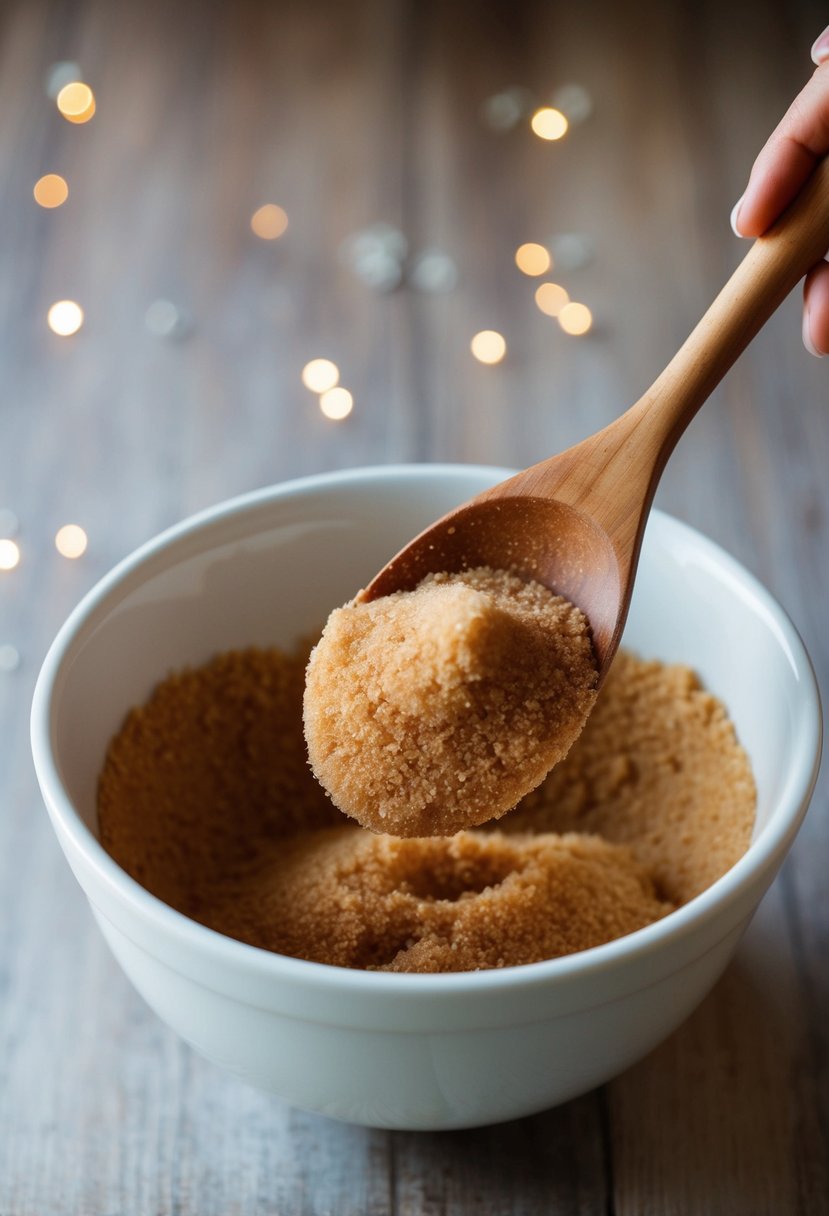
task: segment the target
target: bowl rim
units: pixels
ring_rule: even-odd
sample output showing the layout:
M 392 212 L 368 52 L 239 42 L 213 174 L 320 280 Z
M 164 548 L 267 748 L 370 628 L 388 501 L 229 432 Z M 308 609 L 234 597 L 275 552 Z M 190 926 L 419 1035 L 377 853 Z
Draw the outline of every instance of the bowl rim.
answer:
M 46 655 L 37 680 L 31 710 L 31 746 L 36 774 L 50 818 L 62 844 L 66 840 L 113 897 L 166 937 L 222 966 L 254 972 L 258 978 L 284 984 L 286 980 L 312 990 L 382 997 L 404 996 L 407 1002 L 469 992 L 477 994 L 555 986 L 585 974 L 613 971 L 688 935 L 739 901 L 750 887 L 779 866 L 803 821 L 818 774 L 822 747 L 822 710 L 814 670 L 800 635 L 784 609 L 758 579 L 724 549 L 695 528 L 655 508 L 650 514 L 664 526 L 678 529 L 743 588 L 776 634 L 801 685 L 798 721 L 784 788 L 768 824 L 735 865 L 703 892 L 662 919 L 632 933 L 578 953 L 528 964 L 470 972 L 412 974 L 367 971 L 291 958 L 230 938 L 193 920 L 150 893 L 115 862 L 75 808 L 63 784 L 54 754 L 54 693 L 71 658 L 73 647 L 114 607 L 110 601 L 125 579 L 168 548 L 211 524 L 271 502 L 353 483 L 461 477 L 490 478 L 490 485 L 513 474 L 512 468 L 464 463 L 371 465 L 291 479 L 229 498 L 193 514 L 152 537 L 120 561 L 86 593 L 61 626 Z

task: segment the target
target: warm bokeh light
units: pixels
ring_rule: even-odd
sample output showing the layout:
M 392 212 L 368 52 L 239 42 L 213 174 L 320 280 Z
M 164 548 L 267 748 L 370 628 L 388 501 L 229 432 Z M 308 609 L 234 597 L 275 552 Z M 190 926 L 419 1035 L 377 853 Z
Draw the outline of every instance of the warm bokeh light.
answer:
M 578 336 L 587 333 L 592 325 L 592 315 L 590 309 L 585 305 L 574 301 L 565 305 L 558 314 L 558 320 L 561 327 L 567 334 Z
M 323 393 L 337 385 L 339 378 L 339 369 L 333 361 L 323 358 L 317 358 L 308 362 L 304 367 L 301 374 L 302 381 L 306 388 L 316 393 Z
M 82 308 L 73 300 L 63 300 L 55 303 L 48 309 L 47 320 L 50 329 L 59 336 L 70 336 L 78 332 L 83 324 L 84 316 Z
M 503 336 L 498 331 L 484 330 L 475 334 L 470 343 L 470 348 L 473 355 L 479 362 L 490 365 L 499 363 L 503 359 L 506 352 L 506 342 Z
M 566 134 L 569 125 L 567 119 L 563 113 L 557 109 L 548 106 L 537 109 L 531 119 L 531 126 L 533 131 L 539 138 L 549 141 L 559 140 Z
M 94 95 L 90 87 L 85 83 L 74 81 L 64 86 L 59 92 L 56 99 L 57 107 L 64 118 L 73 123 L 82 124 L 90 120 L 95 114 L 96 106 Z
M 19 564 L 20 558 L 20 551 L 16 542 L 8 538 L 4 538 L 0 540 L 0 570 L 9 571 L 13 569 Z
M 539 244 L 530 242 L 522 244 L 515 253 L 515 261 L 518 268 L 525 274 L 529 276 L 537 276 L 545 273 L 550 269 L 552 262 L 551 256 L 545 247 Z
M 551 282 L 540 284 L 535 293 L 535 300 L 539 309 L 548 316 L 556 317 L 569 302 L 569 295 L 565 288 L 559 284 Z
M 79 558 L 86 550 L 88 542 L 87 535 L 83 528 L 75 524 L 66 524 L 59 529 L 55 537 L 55 545 L 58 551 L 62 556 L 72 559 Z
M 33 189 L 33 194 L 36 202 L 42 207 L 49 209 L 59 207 L 66 201 L 69 191 L 65 179 L 56 174 L 47 174 L 40 178 L 36 183 Z
M 344 419 L 353 411 L 353 397 L 350 391 L 342 387 L 334 387 L 321 394 L 319 404 L 323 415 L 329 419 L 338 421 Z
M 268 203 L 258 208 L 251 217 L 250 223 L 253 233 L 264 240 L 274 240 L 282 236 L 288 226 L 288 216 L 284 209 L 276 204 Z

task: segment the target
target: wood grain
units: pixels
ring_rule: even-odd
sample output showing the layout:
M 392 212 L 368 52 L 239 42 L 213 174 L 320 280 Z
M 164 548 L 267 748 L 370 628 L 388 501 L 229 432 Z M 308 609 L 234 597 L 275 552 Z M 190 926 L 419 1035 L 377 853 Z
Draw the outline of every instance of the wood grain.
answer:
M 46 822 L 28 756 L 27 714 L 37 667 L 54 632 L 83 591 L 137 544 L 195 509 L 267 482 L 325 469 L 398 460 L 464 460 L 526 466 L 598 429 L 639 396 L 684 337 L 743 252 L 726 219 L 763 140 L 810 71 L 808 48 L 827 18 L 815 0 L 730 6 L 676 3 L 554 5 L 516 0 L 378 0 L 197 3 L 16 0 L 0 11 L 0 157 L 2 397 L 0 401 L 0 504 L 19 516 L 20 567 L 0 577 L 0 641 L 20 650 L 20 668 L 0 675 L 0 1208 L 1 1216 L 301 1214 L 770 1214 L 829 1213 L 829 899 L 825 779 L 794 850 L 725 978 L 695 1015 L 655 1053 L 603 1089 L 538 1117 L 498 1128 L 442 1135 L 393 1134 L 333 1124 L 243 1087 L 197 1058 L 144 1008 L 108 954 Z M 799 626 L 823 683 L 829 674 L 827 542 L 829 423 L 827 368 L 801 351 L 797 300 L 783 306 L 692 425 L 665 473 L 657 502 L 720 541 L 770 585 Z M 436 245 L 457 260 L 461 283 L 447 296 L 367 291 L 336 258 L 343 237 L 379 220 L 400 226 L 415 251 Z M 595 260 L 562 279 L 596 314 L 590 338 L 569 340 L 533 306 L 533 284 L 513 268 L 515 246 L 570 230 L 591 236 Z M 542 96 L 571 79 L 590 88 L 596 114 L 559 145 L 543 145 L 524 129 L 495 134 L 480 119 L 481 102 L 502 88 L 520 84 Z M 49 64 L 75 58 L 97 92 L 98 114 L 85 128 L 66 124 L 42 91 Z M 317 354 L 335 358 L 355 396 L 354 416 L 340 426 L 326 421 L 298 379 L 303 362 Z M 193 314 L 193 334 L 182 343 L 159 341 L 143 325 L 149 303 L 167 297 Z M 75 339 L 59 340 L 44 326 L 47 306 L 68 296 L 84 305 L 87 323 Z M 247 227 L 254 208 L 271 199 L 285 206 L 291 223 L 283 239 L 266 246 Z M 486 369 L 468 356 L 469 337 L 483 327 L 503 330 L 510 350 L 502 366 Z M 67 176 L 70 201 L 54 213 L 34 206 L 31 186 L 46 171 Z M 58 557 L 52 536 L 68 520 L 87 527 L 91 547 L 77 563 Z

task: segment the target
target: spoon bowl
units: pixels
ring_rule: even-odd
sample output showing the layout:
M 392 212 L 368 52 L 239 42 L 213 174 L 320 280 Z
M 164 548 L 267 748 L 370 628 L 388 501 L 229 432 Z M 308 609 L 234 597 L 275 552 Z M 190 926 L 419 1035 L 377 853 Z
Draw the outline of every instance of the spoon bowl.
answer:
M 415 587 L 432 571 L 455 573 L 480 566 L 511 569 L 525 579 L 541 582 L 579 607 L 591 622 L 594 650 L 600 665 L 612 642 L 618 616 L 621 590 L 619 560 L 608 533 L 588 514 L 561 500 L 521 493 L 521 473 L 451 512 L 418 536 L 387 565 L 370 585 L 368 599 Z

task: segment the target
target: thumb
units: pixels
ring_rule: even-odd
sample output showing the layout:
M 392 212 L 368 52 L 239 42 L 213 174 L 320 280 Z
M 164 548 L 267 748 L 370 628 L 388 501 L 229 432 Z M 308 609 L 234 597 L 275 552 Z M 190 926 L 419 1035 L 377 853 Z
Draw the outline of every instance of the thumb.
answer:
M 754 163 L 747 188 L 739 206 L 734 228 L 741 236 L 756 237 L 765 231 L 798 193 L 818 162 L 829 150 L 829 28 L 816 42 L 817 53 L 823 56 L 821 63 L 771 136 Z
M 818 65 L 829 59 L 829 27 L 827 27 L 815 41 L 811 49 L 811 57 L 814 63 Z

